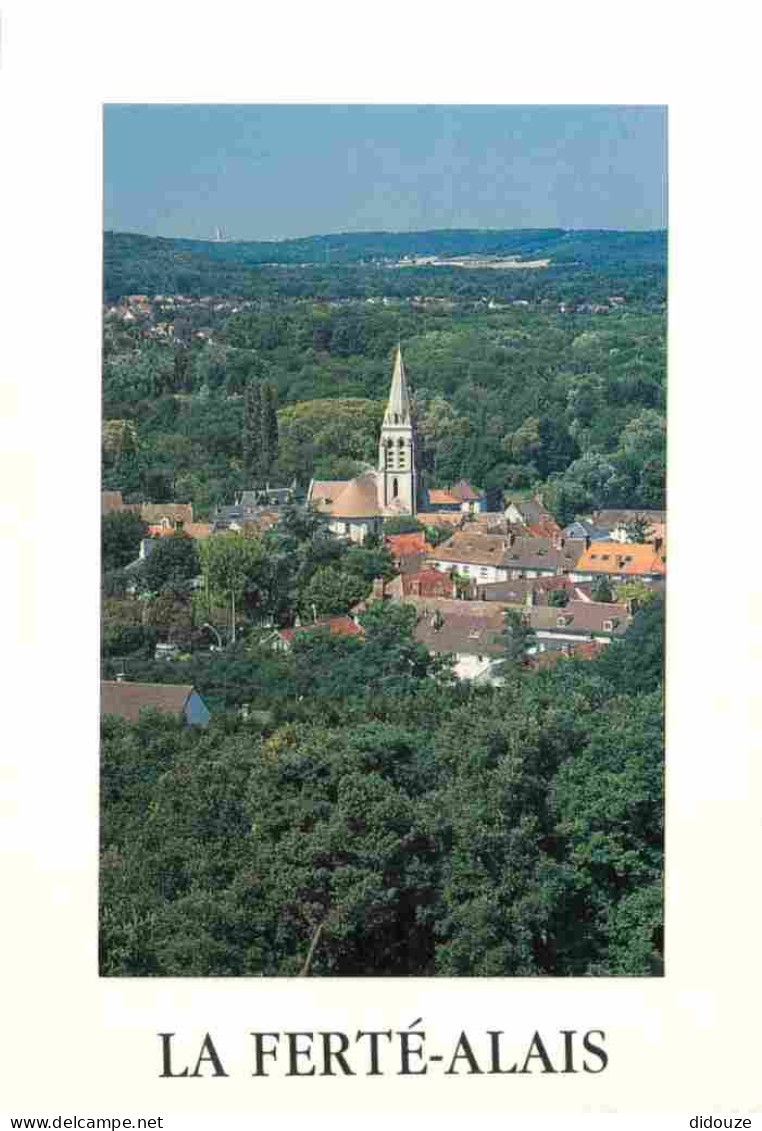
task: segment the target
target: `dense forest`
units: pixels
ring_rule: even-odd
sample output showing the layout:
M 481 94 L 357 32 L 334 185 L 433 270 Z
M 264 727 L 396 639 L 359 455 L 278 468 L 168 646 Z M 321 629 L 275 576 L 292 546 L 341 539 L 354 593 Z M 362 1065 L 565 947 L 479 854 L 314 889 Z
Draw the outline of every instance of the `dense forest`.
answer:
M 106 239 L 106 291 L 111 297 L 142 290 L 149 302 L 110 308 L 104 326 L 104 482 L 136 498 L 193 501 L 198 518 L 243 487 L 243 395 L 248 383 L 266 378 L 278 395 L 280 443 L 270 480 L 307 485 L 311 477 L 347 478 L 375 460 L 377 429 L 387 392 L 393 351 L 400 340 L 415 396 L 423 483 L 440 487 L 463 476 L 484 489 L 539 490 L 560 519 L 596 506 L 662 507 L 665 489 L 666 334 L 664 233 L 576 233 L 569 246 L 588 251 L 566 267 L 508 271 L 366 265 L 293 268 L 301 281 L 294 291 L 290 267 L 255 267 L 237 248 L 282 249 L 285 245 L 196 244 L 187 252 L 206 272 L 198 287 L 177 275 L 177 242 L 116 235 Z M 518 233 L 526 243 L 503 244 L 532 251 L 567 242 L 562 233 Z M 384 240 L 346 236 L 352 254 L 382 252 Z M 443 233 L 432 248 L 472 249 L 468 233 Z M 238 299 L 226 298 L 228 264 L 235 266 Z M 414 246 L 408 235 L 390 238 L 389 252 Z M 158 262 L 167 262 L 167 276 L 152 275 Z M 341 280 L 353 276 L 362 282 L 344 288 Z
M 527 671 L 509 662 L 501 689 L 455 682 L 447 665 L 413 642 L 409 607 L 372 606 L 363 617 L 365 641 L 311 633 L 284 656 L 257 640 L 179 665 L 216 712 L 208 729 L 184 728 L 168 717 L 146 712 L 137 724 L 106 718 L 102 736 L 101 971 L 107 975 L 294 975 L 308 971 L 312 975 L 652 975 L 662 973 L 662 716 L 663 608 L 658 600 L 638 614 L 625 640 L 591 663 L 561 662 L 547 670 Z M 129 677 L 177 682 L 177 665 L 134 660 Z

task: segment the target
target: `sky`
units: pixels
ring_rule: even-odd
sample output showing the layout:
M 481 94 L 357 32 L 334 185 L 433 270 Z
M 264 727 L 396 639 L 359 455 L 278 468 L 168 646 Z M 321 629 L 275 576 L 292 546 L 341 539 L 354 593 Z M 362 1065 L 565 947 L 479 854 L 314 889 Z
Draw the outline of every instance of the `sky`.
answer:
M 228 239 L 263 240 L 352 231 L 406 231 L 446 228 L 598 228 L 640 230 L 666 227 L 666 107 L 658 106 L 296 105 L 107 104 L 104 108 L 104 228 L 167 237 L 212 238 L 218 225 Z

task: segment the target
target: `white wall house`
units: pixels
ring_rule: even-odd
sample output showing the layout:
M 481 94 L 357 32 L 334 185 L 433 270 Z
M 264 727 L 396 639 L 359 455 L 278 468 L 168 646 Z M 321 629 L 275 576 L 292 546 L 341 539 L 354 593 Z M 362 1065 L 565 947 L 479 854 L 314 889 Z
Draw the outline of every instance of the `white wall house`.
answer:
M 496 565 L 486 565 L 474 562 L 444 560 L 431 557 L 428 561 L 432 567 L 444 573 L 449 573 L 454 570 L 460 575 L 482 583 L 490 583 L 508 580 L 510 575 L 508 570 Z

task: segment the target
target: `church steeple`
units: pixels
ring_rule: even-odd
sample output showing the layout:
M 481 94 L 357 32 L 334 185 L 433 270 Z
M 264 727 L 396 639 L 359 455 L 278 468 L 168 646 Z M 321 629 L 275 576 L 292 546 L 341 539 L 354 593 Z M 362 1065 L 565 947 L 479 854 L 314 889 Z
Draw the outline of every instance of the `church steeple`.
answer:
M 395 360 L 388 403 L 382 426 L 379 447 L 378 499 L 380 508 L 387 514 L 415 514 L 417 509 L 417 490 L 416 449 L 409 392 L 400 346 L 398 345 Z
M 406 376 L 401 353 L 401 345 L 398 345 L 395 361 L 389 398 L 384 419 L 384 428 L 388 425 L 411 424 L 411 417 L 410 402 Z

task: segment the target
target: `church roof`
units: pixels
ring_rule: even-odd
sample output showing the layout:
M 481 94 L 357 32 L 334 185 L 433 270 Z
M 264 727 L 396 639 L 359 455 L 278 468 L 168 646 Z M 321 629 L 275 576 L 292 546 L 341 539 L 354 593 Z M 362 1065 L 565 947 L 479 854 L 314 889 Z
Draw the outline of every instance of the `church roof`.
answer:
M 383 425 L 405 424 L 410 424 L 410 402 L 406 376 L 401 354 L 401 347 L 398 347 L 396 355 L 390 393 Z
M 343 490 L 331 507 L 330 514 L 339 517 L 367 517 L 376 516 L 382 513 L 378 505 L 376 477 L 374 472 L 368 472 L 348 482 Z
M 376 475 L 374 471 L 369 471 L 360 476 L 348 481 L 313 481 L 309 499 L 316 507 L 319 513 L 336 517 L 357 518 L 378 516 L 382 513 L 378 505 Z
M 309 495 L 310 502 L 314 503 L 318 510 L 325 513 L 332 513 L 332 506 L 337 501 L 339 496 L 349 484 L 350 480 L 336 481 L 324 481 L 314 480 L 311 485 Z

